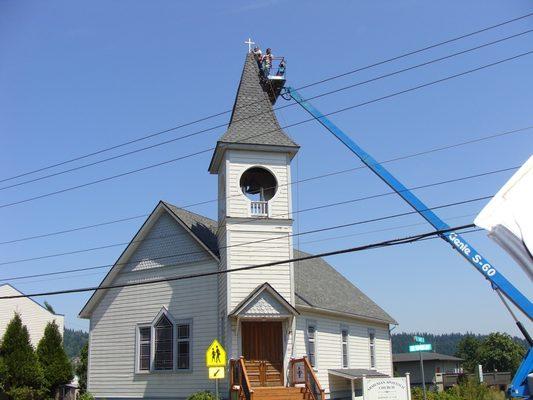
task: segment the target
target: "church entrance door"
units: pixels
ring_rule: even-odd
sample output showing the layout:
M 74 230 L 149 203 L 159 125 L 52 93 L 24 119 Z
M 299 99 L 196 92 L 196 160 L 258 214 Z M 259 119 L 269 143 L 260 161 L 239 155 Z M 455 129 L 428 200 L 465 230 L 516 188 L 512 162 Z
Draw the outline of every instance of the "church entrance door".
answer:
M 283 386 L 283 334 L 281 321 L 243 321 L 241 329 L 242 337 L 242 351 L 251 385 L 254 386 Z

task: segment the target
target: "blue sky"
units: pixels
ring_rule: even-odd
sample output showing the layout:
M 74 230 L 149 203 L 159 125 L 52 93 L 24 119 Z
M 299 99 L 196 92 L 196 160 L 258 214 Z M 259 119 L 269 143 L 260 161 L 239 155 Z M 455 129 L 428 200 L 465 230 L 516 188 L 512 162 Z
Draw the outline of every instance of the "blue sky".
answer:
M 290 1 L 262 0 L 217 2 L 137 1 L 1 1 L 0 6 L 0 170 L 2 179 L 231 108 L 246 51 L 243 41 L 249 37 L 288 59 L 288 84 L 299 86 L 531 12 L 529 1 L 373 1 Z M 533 55 L 482 71 L 336 115 L 333 120 L 378 159 L 382 160 L 531 125 Z M 465 332 L 503 331 L 520 334 L 483 277 L 441 241 L 433 241 L 334 257 L 330 262 L 399 321 L 398 331 Z M 179 206 L 216 198 L 216 178 L 207 172 L 210 153 L 92 186 L 9 207 L 0 208 L 0 242 L 150 212 L 160 198 Z M 409 187 L 523 164 L 533 149 L 533 131 L 529 131 L 389 164 L 388 168 Z M 531 33 L 484 49 L 314 101 L 326 113 L 531 50 Z M 224 129 L 220 129 L 76 172 L 0 191 L 1 205 L 109 176 L 213 146 Z M 72 233 L 0 246 L 0 263 L 129 241 L 143 220 L 135 220 Z M 359 162 L 315 122 L 286 130 L 302 147 L 293 166 L 295 180 L 358 166 Z M 418 216 L 408 217 L 302 237 L 294 242 L 307 252 L 319 252 L 428 231 Z M 294 186 L 295 210 L 383 192 L 388 189 L 366 169 Z M 533 17 L 491 31 L 302 91 L 305 96 L 311 96 L 533 28 Z M 294 227 L 302 231 L 406 211 L 408 207 L 395 197 L 387 197 L 299 214 Z M 113 263 L 124 247 L 119 245 L 108 249 L 0 266 L 0 279 L 49 271 Z M 417 191 L 430 206 L 493 194 L 511 176 L 509 172 Z M 97 285 L 106 271 L 104 270 L 12 282 L 25 293 Z M 468 235 L 473 244 L 530 298 L 531 286 L 518 266 L 481 232 Z M 72 294 L 45 298 L 65 317 L 68 328 L 87 328 L 87 323 L 76 316 L 90 294 Z M 226 122 L 228 115 L 170 133 L 84 161 L 92 161 Z M 478 202 L 439 211 L 451 225 L 471 222 L 485 202 Z M 299 107 L 290 107 L 277 113 L 282 126 L 309 118 Z M 190 209 L 215 218 L 215 202 Z

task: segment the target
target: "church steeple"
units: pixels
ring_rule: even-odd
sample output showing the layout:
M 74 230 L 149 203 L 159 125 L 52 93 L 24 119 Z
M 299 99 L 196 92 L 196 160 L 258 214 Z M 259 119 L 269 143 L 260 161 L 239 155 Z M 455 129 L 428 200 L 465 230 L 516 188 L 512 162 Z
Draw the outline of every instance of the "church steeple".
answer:
M 299 147 L 281 128 L 272 108 L 272 103 L 277 96 L 276 90 L 268 79 L 262 76 L 259 66 L 253 54 L 249 52 L 246 57 L 244 66 L 228 128 L 224 135 L 219 139 L 209 167 L 210 173 L 217 173 L 225 151 L 229 148 L 235 148 L 281 152 L 289 154 L 291 159 L 296 153 Z

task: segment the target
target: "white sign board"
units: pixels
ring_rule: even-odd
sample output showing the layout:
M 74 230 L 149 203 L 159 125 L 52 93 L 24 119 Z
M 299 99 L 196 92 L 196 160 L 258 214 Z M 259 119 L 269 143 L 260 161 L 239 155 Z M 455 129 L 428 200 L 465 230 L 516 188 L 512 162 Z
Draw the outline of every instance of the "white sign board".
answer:
M 299 362 L 294 362 L 293 367 L 293 372 L 292 370 L 293 376 L 293 383 L 297 384 L 301 383 L 305 383 L 305 371 L 304 362 L 302 361 L 297 361 Z
M 363 396 L 364 400 L 409 400 L 409 393 L 410 389 L 406 378 L 402 377 L 397 378 L 363 378 Z

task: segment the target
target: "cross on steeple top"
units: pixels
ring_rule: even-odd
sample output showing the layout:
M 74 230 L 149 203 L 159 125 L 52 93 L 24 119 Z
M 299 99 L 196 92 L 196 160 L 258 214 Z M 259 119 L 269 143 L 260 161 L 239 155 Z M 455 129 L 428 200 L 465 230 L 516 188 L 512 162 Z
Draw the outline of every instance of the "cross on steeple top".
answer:
M 248 53 L 251 53 L 252 49 L 252 45 L 256 43 L 254 42 L 253 42 L 251 38 L 247 38 L 249 39 L 243 43 L 248 44 Z

